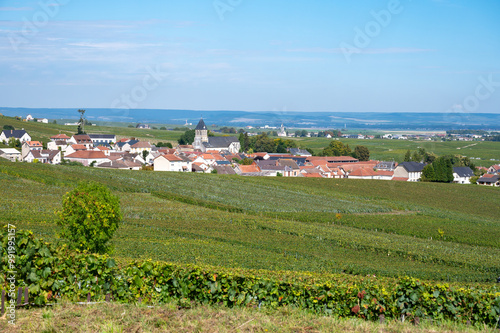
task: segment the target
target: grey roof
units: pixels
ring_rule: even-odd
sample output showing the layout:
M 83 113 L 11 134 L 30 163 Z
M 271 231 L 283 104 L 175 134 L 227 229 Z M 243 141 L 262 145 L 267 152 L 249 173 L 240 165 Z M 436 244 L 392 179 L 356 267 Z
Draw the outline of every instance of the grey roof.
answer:
M 195 129 L 196 130 L 207 130 L 207 128 L 203 120 L 204 119 L 200 119 L 200 120 Z
M 457 174 L 460 177 L 470 177 L 474 176 L 474 172 L 468 167 L 453 167 L 453 172 Z
M 92 139 L 115 139 L 116 136 L 112 134 L 88 134 L 88 136 Z
M 232 142 L 239 142 L 238 138 L 234 137 L 208 137 L 209 142 L 204 142 L 203 145 L 207 148 L 226 148 L 230 146 Z
M 500 180 L 500 176 L 497 176 L 493 177 L 482 177 L 477 180 L 477 182 L 490 183 L 495 183 Z
M 392 161 L 387 162 L 383 161 L 380 161 L 375 167 L 375 169 L 385 170 L 389 170 L 390 171 L 394 170 L 396 166 L 396 162 Z
M 403 167 L 409 172 L 421 172 L 425 166 L 427 164 L 411 161 L 413 162 L 403 162 L 397 166 L 401 166 Z
M 229 165 L 232 163 L 229 161 L 216 161 L 216 164 L 219 165 Z
M 307 150 L 298 148 L 290 148 L 290 153 L 294 155 L 303 155 L 312 156 Z
M 280 159 L 279 162 L 281 166 L 287 166 L 293 169 L 299 169 L 299 167 L 295 161 L 291 159 Z
M 213 167 L 217 172 L 219 174 L 236 174 L 236 172 L 229 166 L 222 165 L 218 165 Z
M 20 139 L 24 134 L 25 136 L 26 132 L 25 130 L 3 130 L 3 132 L 6 138 L 14 137 L 15 138 Z

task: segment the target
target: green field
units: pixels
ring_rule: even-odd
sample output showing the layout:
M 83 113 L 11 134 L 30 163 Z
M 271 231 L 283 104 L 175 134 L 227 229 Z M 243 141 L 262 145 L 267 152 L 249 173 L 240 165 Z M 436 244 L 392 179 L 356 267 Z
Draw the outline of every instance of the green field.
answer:
M 4 194 L 0 200 L 1 224 L 12 223 L 23 229 L 29 229 L 49 240 L 55 241 L 56 225 L 54 211 L 60 208 L 62 195 L 72 188 L 77 180 L 95 180 L 108 186 L 120 197 L 124 220 L 114 237 L 115 256 L 124 261 L 135 258 L 210 265 L 233 268 L 298 271 L 320 273 L 342 273 L 395 277 L 407 275 L 430 280 L 491 283 L 500 275 L 500 191 L 496 188 L 487 188 L 471 185 L 393 182 L 338 179 L 267 178 L 138 171 L 120 171 L 89 168 L 19 163 L 0 161 L 0 180 Z M 194 198 L 192 203 L 182 202 L 185 197 Z
M 463 141 L 433 141 L 411 140 L 400 140 L 378 139 L 367 140 L 349 139 L 340 139 L 343 143 L 348 144 L 353 151 L 355 146 L 360 145 L 366 146 L 370 151 L 370 159 L 402 162 L 408 149 L 412 152 L 424 147 L 427 152 L 435 154 L 439 156 L 446 155 L 461 155 L 469 157 L 476 166 L 483 166 L 488 167 L 494 164 L 500 163 L 500 142 L 482 141 L 465 142 Z M 309 148 L 318 153 L 327 145 L 331 139 L 321 138 L 295 138 L 300 146 Z

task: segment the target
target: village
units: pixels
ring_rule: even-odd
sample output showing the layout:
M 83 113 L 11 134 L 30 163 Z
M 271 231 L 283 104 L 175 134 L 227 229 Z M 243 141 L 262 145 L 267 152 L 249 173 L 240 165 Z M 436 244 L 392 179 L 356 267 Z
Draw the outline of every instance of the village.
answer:
M 0 157 L 13 161 L 32 163 L 63 164 L 71 163 L 91 167 L 113 169 L 208 173 L 248 176 L 267 176 L 326 178 L 371 179 L 415 182 L 421 180 L 423 169 L 427 164 L 413 161 L 402 162 L 370 160 L 362 161 L 351 156 L 313 156 L 308 150 L 297 148 L 288 148 L 286 153 L 271 153 L 265 152 L 243 153 L 237 136 L 209 136 L 207 127 L 201 118 L 195 129 L 194 142 L 190 145 L 179 144 L 175 147 L 160 147 L 147 141 L 142 141 L 131 138 L 118 139 L 115 134 L 78 134 L 70 137 L 64 134 L 52 136 L 49 142 L 32 141 L 30 135 L 24 130 L 3 130 L 0 135 L 0 142 L 7 144 L 13 140 L 20 143 L 22 149 L 8 148 L 0 148 Z M 483 175 L 475 181 L 479 185 L 500 186 L 500 165 L 494 165 L 489 168 L 483 168 Z M 453 183 L 470 184 L 474 173 L 470 167 L 453 167 Z M 282 136 L 286 135 L 282 126 L 278 135 Z

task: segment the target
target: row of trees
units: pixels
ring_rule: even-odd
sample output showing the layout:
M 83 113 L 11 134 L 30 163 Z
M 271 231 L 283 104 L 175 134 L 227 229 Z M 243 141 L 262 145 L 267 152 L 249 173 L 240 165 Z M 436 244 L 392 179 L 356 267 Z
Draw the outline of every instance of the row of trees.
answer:
M 242 152 L 257 152 L 280 153 L 287 153 L 289 148 L 297 148 L 296 141 L 288 139 L 272 139 L 265 133 L 255 136 L 249 137 L 247 133 L 240 133 L 239 138 Z

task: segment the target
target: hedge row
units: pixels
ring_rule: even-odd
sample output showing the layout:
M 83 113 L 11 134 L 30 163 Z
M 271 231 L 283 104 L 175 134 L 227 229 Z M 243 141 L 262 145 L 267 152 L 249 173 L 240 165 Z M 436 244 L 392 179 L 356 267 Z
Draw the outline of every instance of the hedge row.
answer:
M 31 232 L 19 231 L 15 233 L 15 248 L 16 287 L 29 287 L 30 297 L 38 305 L 50 303 L 63 297 L 73 301 L 84 300 L 89 292 L 94 300 L 102 300 L 107 293 L 112 293 L 116 302 L 133 302 L 141 298 L 145 301 L 154 304 L 169 302 L 175 300 L 184 307 L 192 303 L 213 304 L 223 304 L 227 306 L 256 306 L 273 307 L 288 305 L 311 310 L 318 313 L 344 317 L 358 317 L 375 321 L 381 314 L 387 318 L 399 318 L 403 315 L 409 320 L 431 318 L 435 320 L 447 319 L 466 323 L 496 325 L 500 315 L 500 291 L 495 287 L 481 289 L 452 287 L 446 284 L 434 284 L 407 277 L 398 280 L 350 279 L 343 275 L 326 283 L 314 283 L 294 280 L 280 281 L 274 273 L 245 274 L 237 270 L 208 268 L 148 261 L 133 262 L 121 268 L 117 266 L 115 261 L 107 256 L 71 252 L 65 246 L 57 247 L 34 237 Z M 7 230 L 1 230 L 1 258 L 0 289 L 10 291 L 9 272 L 9 241 Z

